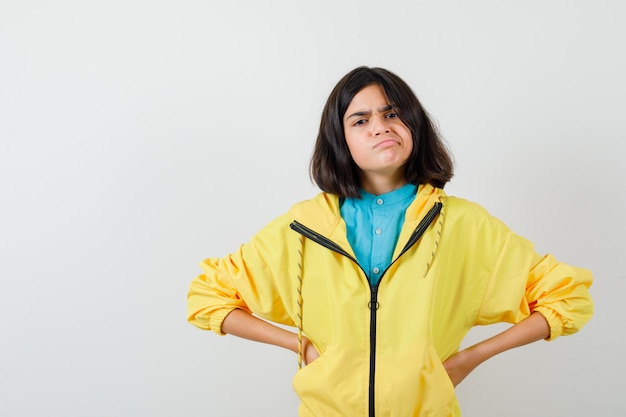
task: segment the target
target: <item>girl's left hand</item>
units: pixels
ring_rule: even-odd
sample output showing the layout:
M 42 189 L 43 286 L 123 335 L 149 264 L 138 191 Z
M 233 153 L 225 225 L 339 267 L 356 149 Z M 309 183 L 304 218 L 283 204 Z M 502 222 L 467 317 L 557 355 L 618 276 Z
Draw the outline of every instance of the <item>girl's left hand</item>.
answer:
M 448 359 L 443 362 L 443 365 L 448 374 L 453 385 L 455 387 L 460 383 L 477 367 L 480 362 L 476 360 L 477 358 L 472 353 L 472 349 L 465 349 L 448 358 Z
M 461 351 L 446 360 L 442 363 L 455 387 L 481 363 L 498 354 L 507 350 L 550 337 L 550 328 L 548 322 L 540 312 L 533 312 L 530 316 L 502 332 L 492 337 Z

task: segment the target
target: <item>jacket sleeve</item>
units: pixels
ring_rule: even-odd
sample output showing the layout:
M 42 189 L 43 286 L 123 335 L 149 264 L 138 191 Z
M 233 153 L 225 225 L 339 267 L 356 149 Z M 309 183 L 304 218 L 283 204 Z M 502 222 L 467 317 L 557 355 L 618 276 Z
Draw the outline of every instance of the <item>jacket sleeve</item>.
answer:
M 535 254 L 533 266 L 530 271 L 526 286 L 526 295 L 531 311 L 537 311 L 544 315 L 550 326 L 550 337 L 546 340 L 553 340 L 562 335 L 569 335 L 578 331 L 589 321 L 593 314 L 593 304 L 588 289 L 592 282 L 592 273 L 588 270 L 558 262 L 552 255 L 540 256 Z
M 588 289 L 592 282 L 592 274 L 589 270 L 561 263 L 551 255 L 542 256 L 535 251 L 531 243 L 507 229 L 504 225 L 496 221 L 500 236 L 504 236 L 500 253 L 490 275 L 489 279 L 477 319 L 477 324 L 481 325 L 502 322 L 517 323 L 535 311 L 541 313 L 549 323 L 550 333 L 548 340 L 553 340 L 562 335 L 570 335 L 581 329 L 589 320 L 593 313 L 593 304 Z
M 239 308 L 271 321 L 287 325 L 293 325 L 282 296 L 290 294 L 290 286 L 284 275 L 289 269 L 283 265 L 290 260 L 285 247 L 288 239 L 294 239 L 289 234 L 295 235 L 289 228 L 284 218 L 279 218 L 271 223 L 235 252 L 222 258 L 209 258 L 200 263 L 202 273 L 192 280 L 187 297 L 187 305 L 188 321 L 199 328 L 212 331 L 223 336 L 221 328 L 224 318 L 233 310 Z

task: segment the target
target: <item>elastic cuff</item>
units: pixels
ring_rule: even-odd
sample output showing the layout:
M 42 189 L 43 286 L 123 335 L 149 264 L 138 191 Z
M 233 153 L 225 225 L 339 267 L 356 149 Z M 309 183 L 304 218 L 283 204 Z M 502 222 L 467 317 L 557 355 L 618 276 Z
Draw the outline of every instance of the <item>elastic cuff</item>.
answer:
M 563 325 L 562 321 L 561 316 L 552 309 L 548 307 L 544 306 L 538 306 L 532 311 L 536 311 L 540 313 L 544 316 L 548 323 L 550 328 L 550 336 L 544 340 L 550 341 L 554 340 L 563 334 Z
M 210 318 L 210 323 L 209 321 L 210 329 L 217 334 L 222 336 L 226 334 L 221 329 L 222 324 L 226 316 L 236 308 L 234 306 L 229 308 L 224 308 L 217 311 L 213 312 Z

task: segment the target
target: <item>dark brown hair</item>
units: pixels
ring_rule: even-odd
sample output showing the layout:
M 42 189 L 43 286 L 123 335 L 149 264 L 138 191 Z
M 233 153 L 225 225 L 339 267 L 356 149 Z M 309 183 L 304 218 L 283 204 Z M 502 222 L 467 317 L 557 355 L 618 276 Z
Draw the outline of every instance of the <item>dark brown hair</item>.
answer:
M 401 78 L 385 69 L 361 66 L 351 71 L 342 78 L 333 89 L 323 109 L 319 131 L 310 165 L 310 174 L 313 181 L 321 190 L 344 198 L 349 197 L 359 198 L 360 180 L 359 169 L 351 156 L 345 138 L 343 123 L 343 117 L 354 96 L 365 87 L 376 84 L 382 87 L 391 105 L 412 134 L 413 150 L 404 167 L 407 182 L 417 185 L 427 183 L 442 189 L 453 176 L 453 164 L 451 156 L 436 128 L 413 91 Z

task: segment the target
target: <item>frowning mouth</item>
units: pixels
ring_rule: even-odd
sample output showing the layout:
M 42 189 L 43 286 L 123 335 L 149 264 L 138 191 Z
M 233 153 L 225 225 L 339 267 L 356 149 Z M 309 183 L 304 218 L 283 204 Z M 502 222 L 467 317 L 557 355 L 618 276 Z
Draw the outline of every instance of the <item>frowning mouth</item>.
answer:
M 378 148 L 390 146 L 399 144 L 397 143 L 399 142 L 393 139 L 389 138 L 390 139 L 384 139 L 378 142 L 374 145 L 374 148 Z

